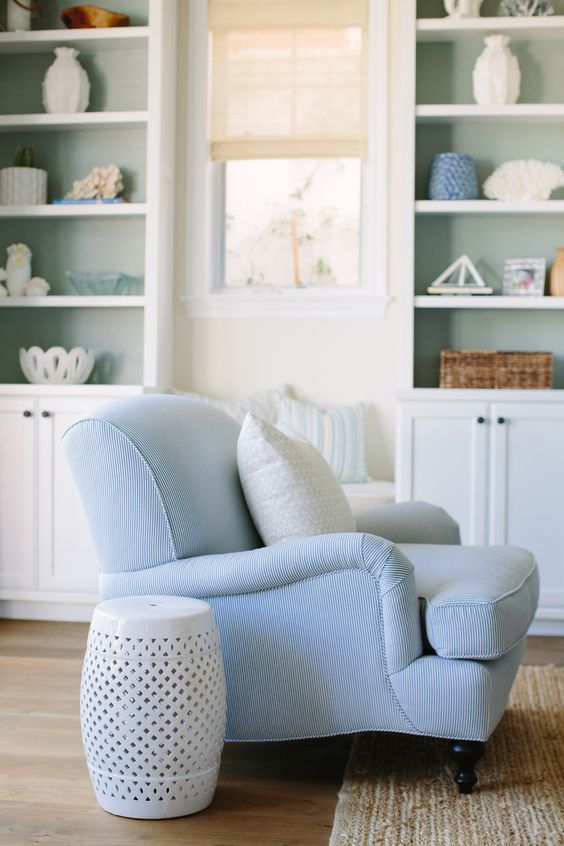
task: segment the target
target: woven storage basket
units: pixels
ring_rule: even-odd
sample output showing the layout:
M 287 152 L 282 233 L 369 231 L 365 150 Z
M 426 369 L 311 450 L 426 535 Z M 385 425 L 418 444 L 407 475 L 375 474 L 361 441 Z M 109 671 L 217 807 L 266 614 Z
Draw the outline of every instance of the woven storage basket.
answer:
M 440 387 L 461 389 L 482 388 L 501 388 L 544 389 L 552 387 L 552 378 L 553 360 L 552 353 L 502 352 L 483 350 L 441 350 Z

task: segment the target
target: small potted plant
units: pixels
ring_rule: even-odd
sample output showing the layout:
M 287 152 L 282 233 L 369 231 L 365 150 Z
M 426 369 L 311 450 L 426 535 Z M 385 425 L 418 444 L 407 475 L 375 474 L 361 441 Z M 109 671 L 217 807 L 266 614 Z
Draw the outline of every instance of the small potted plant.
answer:
M 45 204 L 47 200 L 47 172 L 35 166 L 35 153 L 33 147 L 19 146 L 15 150 L 14 166 L 0 169 L 0 205 L 28 205 Z

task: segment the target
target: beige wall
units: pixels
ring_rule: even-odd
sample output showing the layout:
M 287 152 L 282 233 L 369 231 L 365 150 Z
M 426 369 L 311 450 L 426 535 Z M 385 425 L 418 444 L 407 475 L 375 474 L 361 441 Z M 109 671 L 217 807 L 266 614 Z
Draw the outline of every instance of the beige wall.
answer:
M 398 296 L 397 250 L 393 249 L 399 231 L 396 208 L 390 208 L 391 244 L 389 291 L 393 298 L 384 320 L 360 319 L 332 320 L 221 319 L 189 320 L 180 301 L 185 285 L 185 175 L 183 151 L 186 144 L 185 121 L 187 104 L 181 81 L 186 77 L 186 4 L 182 3 L 179 31 L 178 160 L 177 174 L 179 187 L 176 212 L 176 276 L 177 284 L 174 331 L 174 386 L 218 397 L 236 398 L 253 391 L 285 383 L 291 385 L 296 395 L 323 406 L 346 404 L 361 400 L 367 402 L 366 432 L 369 473 L 378 478 L 393 478 L 395 409 L 394 398 L 398 380 L 401 341 Z M 392 137 L 396 117 L 392 110 L 390 125 Z

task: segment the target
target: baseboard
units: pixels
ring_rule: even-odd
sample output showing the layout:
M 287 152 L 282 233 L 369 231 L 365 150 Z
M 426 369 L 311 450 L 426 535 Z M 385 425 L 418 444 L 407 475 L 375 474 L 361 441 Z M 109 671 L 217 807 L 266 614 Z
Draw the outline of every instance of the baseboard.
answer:
M 45 621 L 82 622 L 90 622 L 96 602 L 55 602 L 12 600 L 0 600 L 0 618 Z
M 531 625 L 528 632 L 529 635 L 538 636 L 547 636 L 564 637 L 564 620 L 548 620 L 535 620 Z

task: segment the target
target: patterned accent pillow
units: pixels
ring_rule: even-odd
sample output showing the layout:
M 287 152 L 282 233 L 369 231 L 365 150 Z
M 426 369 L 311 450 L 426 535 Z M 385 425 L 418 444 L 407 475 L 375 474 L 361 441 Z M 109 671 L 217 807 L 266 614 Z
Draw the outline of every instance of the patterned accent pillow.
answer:
M 203 395 L 173 389 L 173 393 L 210 404 L 233 417 L 238 423 L 242 424 L 247 413 L 252 413 L 272 423 L 276 423 L 281 398 L 287 394 L 288 386 L 284 385 L 274 389 L 269 389 L 253 393 L 242 399 L 233 401 L 216 399 Z
M 249 511 L 265 545 L 269 545 L 315 535 L 339 532 L 354 532 L 356 527 L 352 512 L 341 486 L 325 461 L 310 444 L 289 438 L 271 425 L 252 414 L 247 414 L 238 441 L 237 456 L 240 479 Z
M 341 483 L 365 482 L 370 481 L 365 460 L 364 431 L 364 412 L 363 405 L 359 403 L 346 407 L 341 407 L 324 412 L 310 405 L 287 396 L 283 396 L 280 401 L 278 421 L 287 432 L 293 430 L 316 448 L 325 459 Z

